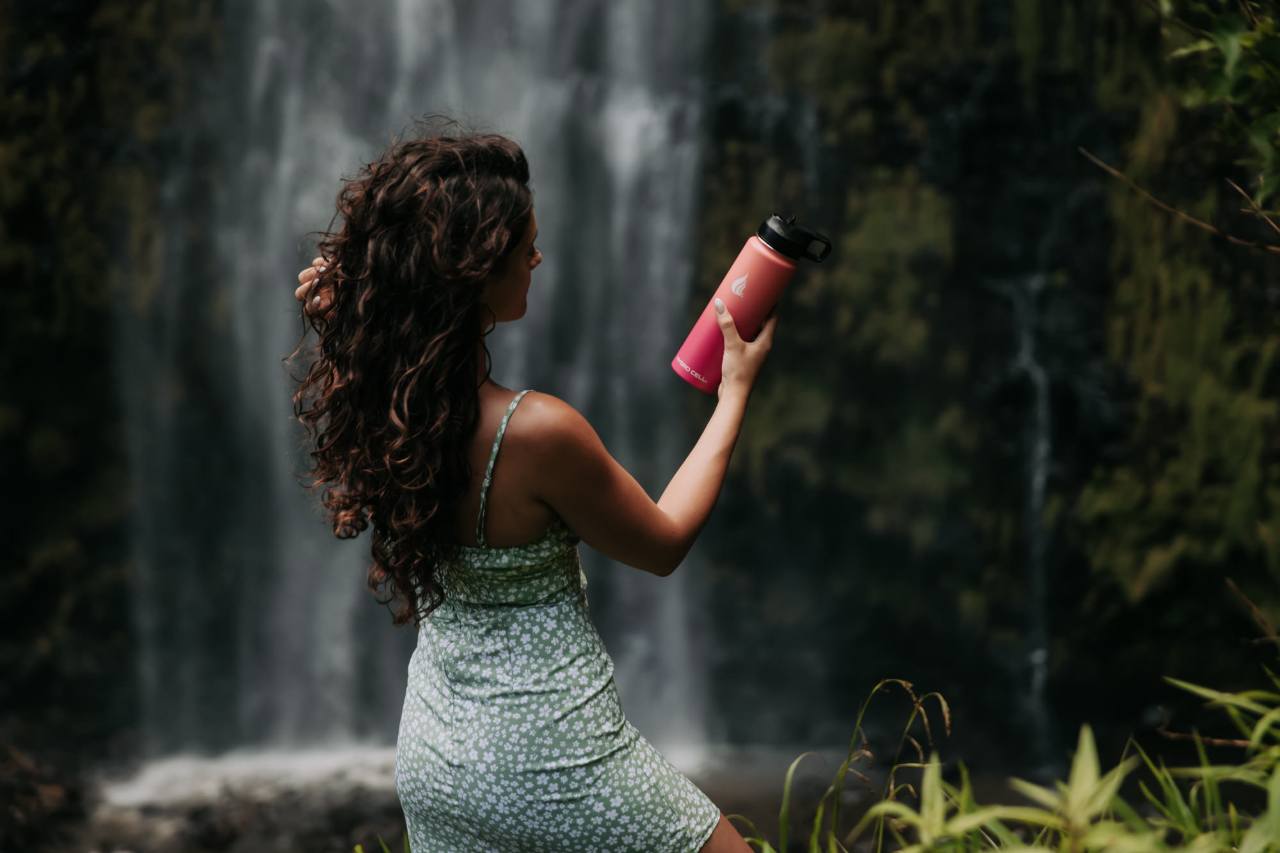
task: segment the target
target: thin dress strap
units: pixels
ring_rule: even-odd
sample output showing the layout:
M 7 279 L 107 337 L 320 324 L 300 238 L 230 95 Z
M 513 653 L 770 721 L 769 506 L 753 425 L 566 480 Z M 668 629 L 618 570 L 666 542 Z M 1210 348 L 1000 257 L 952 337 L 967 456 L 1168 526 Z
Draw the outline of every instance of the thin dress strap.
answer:
M 477 520 L 476 539 L 479 546 L 485 547 L 484 530 L 487 505 L 487 495 L 498 450 L 508 422 L 518 403 L 530 389 L 525 389 L 517 393 L 510 403 L 500 423 L 491 449 L 481 490 L 479 515 Z

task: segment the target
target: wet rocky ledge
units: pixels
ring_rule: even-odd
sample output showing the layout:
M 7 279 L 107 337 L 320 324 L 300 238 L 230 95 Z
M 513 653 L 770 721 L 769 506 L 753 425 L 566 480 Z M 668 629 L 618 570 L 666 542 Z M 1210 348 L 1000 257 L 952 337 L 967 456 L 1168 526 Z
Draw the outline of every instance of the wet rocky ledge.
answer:
M 84 818 L 65 830 L 60 840 L 48 848 L 55 853 L 317 853 L 350 853 L 358 843 L 369 853 L 379 852 L 379 837 L 396 853 L 403 850 L 403 817 L 394 788 L 394 749 L 378 746 L 298 752 L 234 752 L 215 757 L 177 756 L 154 761 L 125 774 L 96 777 L 85 786 Z M 673 750 L 666 754 L 727 812 L 749 816 L 770 838 L 776 835 L 778 805 L 785 768 L 801 750 L 732 748 L 704 751 L 695 758 Z M 843 756 L 823 753 L 805 759 L 795 777 L 793 802 L 800 814 L 809 814 Z M 855 788 L 844 798 L 845 807 L 858 811 L 867 795 Z

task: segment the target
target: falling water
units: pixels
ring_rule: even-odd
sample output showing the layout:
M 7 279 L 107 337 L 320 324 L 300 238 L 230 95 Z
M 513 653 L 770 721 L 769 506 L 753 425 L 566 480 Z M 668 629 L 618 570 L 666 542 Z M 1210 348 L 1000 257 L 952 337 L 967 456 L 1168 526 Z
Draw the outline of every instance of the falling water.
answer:
M 1045 761 L 1049 755 L 1050 719 L 1045 694 L 1048 670 L 1048 641 L 1045 563 L 1045 533 L 1043 520 L 1048 472 L 1051 456 L 1049 376 L 1037 357 L 1036 336 L 1039 296 L 1045 284 L 1045 274 L 1039 273 L 1027 278 L 1022 288 L 1009 290 L 1013 302 L 1018 344 L 1012 369 L 1022 372 L 1030 382 L 1033 394 L 1028 429 L 1026 470 L 1027 486 L 1024 521 L 1027 541 L 1028 621 L 1026 644 L 1030 677 L 1025 695 L 1032 729 L 1032 740 L 1041 762 Z
M 281 362 L 301 332 L 292 280 L 314 245 L 305 235 L 328 226 L 340 176 L 353 174 L 417 116 L 439 111 L 518 139 L 529 155 L 545 261 L 535 275 L 526 318 L 497 330 L 489 340 L 497 382 L 555 393 L 585 412 L 616 456 L 656 498 L 697 437 L 681 417 L 691 392 L 667 367 L 683 335 L 692 279 L 694 215 L 704 110 L 699 69 L 707 12 L 700 4 L 596 0 L 514 4 L 493 0 L 306 3 L 296 0 L 232 3 L 227 15 L 228 61 L 206 107 L 218 128 L 222 179 L 197 211 L 184 201 L 199 176 L 179 169 L 169 180 L 173 226 L 158 264 L 163 284 L 145 313 L 122 308 L 117 317 L 118 363 L 136 491 L 134 541 L 142 723 L 149 753 L 394 739 L 413 631 L 394 628 L 363 585 L 369 540 L 336 541 L 299 478 L 306 465 L 301 431 L 291 418 L 291 383 Z M 608 561 L 584 548 L 593 610 L 613 656 L 624 705 L 636 725 L 662 747 L 691 748 L 705 740 L 702 649 L 695 634 L 697 551 L 673 577 L 662 580 Z M 207 293 L 193 291 L 196 238 L 208 239 L 218 266 Z M 222 398 L 227 405 L 207 418 L 194 417 L 190 394 Z M 221 333 L 191 337 L 198 305 Z M 226 496 L 198 506 L 200 494 Z
M 1052 451 L 1051 381 L 1055 378 L 1066 381 L 1077 394 L 1091 398 L 1098 396 L 1087 374 L 1076 365 L 1065 365 L 1059 357 L 1056 374 L 1049 369 L 1055 343 L 1054 333 L 1045 330 L 1047 307 L 1044 303 L 1052 271 L 1059 267 L 1060 253 L 1074 250 L 1071 231 L 1072 219 L 1097 201 L 1097 187 L 1084 183 L 1076 187 L 1050 209 L 1031 258 L 1031 272 L 1013 279 L 989 283 L 992 288 L 1008 299 L 1013 309 L 1015 351 L 1002 380 L 1025 379 L 1031 388 L 1026 434 L 1024 525 L 1028 598 L 1024 605 L 1027 616 L 1025 643 L 1027 676 L 1021 698 L 1028 722 L 1029 748 L 1036 772 L 1047 780 L 1061 775 L 1061 751 L 1054 735 L 1054 719 L 1046 694 L 1049 666 L 1050 627 L 1048 613 L 1048 538 L 1044 516 Z

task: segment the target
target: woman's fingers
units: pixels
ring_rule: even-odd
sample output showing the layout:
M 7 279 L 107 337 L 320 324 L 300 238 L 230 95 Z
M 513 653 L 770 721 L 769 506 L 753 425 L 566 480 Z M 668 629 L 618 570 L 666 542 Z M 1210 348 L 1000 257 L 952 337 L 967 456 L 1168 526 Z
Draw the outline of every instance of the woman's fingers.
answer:
M 333 301 L 328 287 L 314 288 L 320 278 L 321 273 L 325 271 L 327 263 L 326 259 L 320 255 L 312 260 L 311 265 L 300 271 L 297 277 L 299 285 L 295 290 L 295 298 L 304 303 L 304 310 L 310 314 L 322 313 L 328 310 Z M 317 292 L 312 293 L 313 289 Z
M 777 325 L 778 318 L 776 307 L 767 314 L 761 326 L 771 329 Z
M 763 340 L 766 346 L 771 345 L 778 319 L 776 314 L 771 314 L 762 325 L 762 329 L 755 339 L 758 341 Z
M 314 259 L 311 265 L 299 271 L 297 278 L 300 283 L 306 283 L 318 277 L 326 268 L 323 258 Z
M 332 296 L 329 290 L 323 286 L 314 293 L 310 293 L 313 285 L 309 284 L 299 287 L 295 292 L 295 297 L 304 303 L 304 310 L 309 314 L 321 314 L 327 312 L 332 304 Z
M 323 262 L 324 258 L 317 258 L 313 260 L 312 265 L 305 268 L 300 271 L 297 276 L 299 283 L 299 287 L 295 291 L 295 296 L 300 300 L 304 299 L 307 292 L 319 277 L 320 273 L 324 270 Z
M 300 271 L 297 277 L 300 282 L 307 282 L 316 277 L 326 269 L 326 260 L 322 257 L 317 257 L 312 260 L 310 265 Z

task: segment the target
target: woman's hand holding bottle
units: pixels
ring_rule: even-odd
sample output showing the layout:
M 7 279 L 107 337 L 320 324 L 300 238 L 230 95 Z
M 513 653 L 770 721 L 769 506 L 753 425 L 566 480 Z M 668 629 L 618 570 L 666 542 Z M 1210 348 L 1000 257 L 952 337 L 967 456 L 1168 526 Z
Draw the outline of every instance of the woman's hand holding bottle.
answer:
M 748 397 L 763 364 L 772 346 L 774 331 L 777 324 L 776 305 L 767 314 L 759 332 L 753 341 L 745 341 L 741 338 L 730 312 L 722 300 L 716 298 L 715 305 L 716 318 L 724 337 L 724 350 L 720 383 L 717 389 L 717 396 L 721 399 L 728 393 L 742 393 L 744 397 Z

